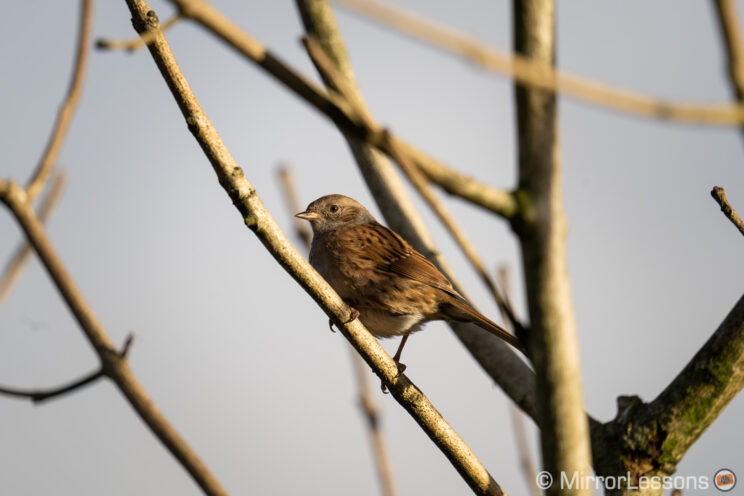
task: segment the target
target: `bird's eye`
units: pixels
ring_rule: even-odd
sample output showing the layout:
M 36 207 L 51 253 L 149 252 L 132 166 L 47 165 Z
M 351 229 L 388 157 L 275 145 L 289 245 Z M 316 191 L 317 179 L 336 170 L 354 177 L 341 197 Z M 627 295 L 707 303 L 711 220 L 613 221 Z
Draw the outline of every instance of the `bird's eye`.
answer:
M 339 206 L 334 204 L 330 206 L 330 211 L 331 213 L 335 213 L 338 212 L 339 208 Z

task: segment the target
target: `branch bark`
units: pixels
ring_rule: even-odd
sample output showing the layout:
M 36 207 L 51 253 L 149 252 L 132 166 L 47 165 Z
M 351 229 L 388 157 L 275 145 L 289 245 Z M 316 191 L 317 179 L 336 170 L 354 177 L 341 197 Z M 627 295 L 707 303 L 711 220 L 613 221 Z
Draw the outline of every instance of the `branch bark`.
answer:
M 565 250 L 566 223 L 562 201 L 556 95 L 543 90 L 516 85 L 519 167 L 519 191 L 521 217 L 515 224 L 522 252 L 531 330 L 529 347 L 537 375 L 538 405 L 538 423 L 541 428 L 543 466 L 557 482 L 563 472 L 570 478 L 576 473 L 581 478 L 591 473 L 591 451 L 581 383 L 579 354 Z M 517 0 L 513 2 L 515 43 L 516 51 L 542 64 L 553 65 L 555 46 L 555 7 L 552 0 Z M 589 488 L 563 488 L 554 483 L 547 494 L 591 494 Z
M 477 494 L 500 495 L 504 493 L 472 451 L 446 422 L 419 389 L 404 374 L 399 374 L 395 363 L 358 320 L 350 320 L 351 313 L 349 308 L 324 280 L 294 248 L 280 229 L 239 166 L 235 162 L 210 121 L 199 105 L 185 78 L 181 72 L 162 32 L 155 14 L 144 0 L 126 0 L 132 14 L 135 30 L 142 36 L 149 32 L 156 32 L 148 47 L 153 58 L 185 118 L 189 128 L 212 165 L 220 183 L 240 213 L 246 226 L 252 230 L 276 260 L 316 301 L 386 385 L 396 400 L 409 412 Z
M 716 186 L 711 190 L 711 195 L 721 208 L 721 210 L 724 214 L 734 225 L 743 236 L 744 234 L 744 222 L 728 201 L 725 192 L 724 188 Z
M 32 208 L 25 190 L 13 182 L 0 181 L 0 200 L 9 207 L 46 269 L 101 361 L 101 369 L 117 386 L 141 418 L 155 435 L 176 458 L 203 490 L 210 495 L 227 495 L 227 493 L 202 461 L 171 425 L 147 394 L 135 377 L 123 355 L 118 352 L 99 320 L 87 303 L 63 264 Z

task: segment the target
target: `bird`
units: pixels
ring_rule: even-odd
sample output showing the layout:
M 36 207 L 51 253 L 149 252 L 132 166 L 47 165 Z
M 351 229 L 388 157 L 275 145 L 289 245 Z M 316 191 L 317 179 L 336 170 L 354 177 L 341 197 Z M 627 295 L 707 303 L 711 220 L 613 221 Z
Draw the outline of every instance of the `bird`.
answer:
M 401 373 L 405 368 L 400 359 L 403 348 L 410 334 L 421 329 L 426 322 L 438 320 L 461 322 L 471 322 L 502 339 L 526 355 L 525 349 L 515 336 L 474 309 L 437 267 L 428 260 L 399 235 L 377 221 L 367 209 L 354 199 L 340 194 L 329 194 L 314 201 L 303 211 L 294 216 L 309 221 L 313 232 L 309 262 L 352 309 L 352 320 L 357 317 L 374 336 L 380 338 L 403 336 L 394 359 Z

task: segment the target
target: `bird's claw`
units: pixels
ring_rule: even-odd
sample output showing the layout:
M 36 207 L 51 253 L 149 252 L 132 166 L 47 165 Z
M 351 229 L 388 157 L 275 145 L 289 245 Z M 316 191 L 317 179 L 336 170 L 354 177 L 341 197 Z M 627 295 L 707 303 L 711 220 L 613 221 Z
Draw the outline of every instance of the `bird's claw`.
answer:
M 397 361 L 395 361 L 398 372 L 399 375 L 403 374 L 407 367 L 405 364 L 401 363 L 396 360 Z M 381 382 L 381 390 L 383 394 L 388 394 L 389 392 L 384 382 Z
M 350 323 L 358 318 L 360 315 L 359 311 L 352 307 L 350 307 L 350 311 L 349 320 L 345 323 Z
M 346 324 L 350 323 L 357 319 L 360 315 L 359 311 L 358 311 L 352 307 L 350 307 L 350 312 L 349 319 L 344 323 Z M 336 332 L 333 327 L 334 325 L 333 321 L 330 317 L 329 320 L 329 327 L 331 331 L 335 333 Z

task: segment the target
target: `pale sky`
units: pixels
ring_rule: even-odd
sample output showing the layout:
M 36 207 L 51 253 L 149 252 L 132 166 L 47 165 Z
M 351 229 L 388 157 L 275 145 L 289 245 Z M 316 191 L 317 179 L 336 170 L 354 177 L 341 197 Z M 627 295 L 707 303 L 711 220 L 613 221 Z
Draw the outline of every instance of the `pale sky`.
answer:
M 148 52 L 127 53 L 92 53 L 83 98 L 59 161 L 69 175 L 67 190 L 49 225 L 49 236 L 92 307 L 116 343 L 137 332 L 129 360 L 144 388 L 231 494 L 379 495 L 362 416 L 358 411 L 349 347 L 341 335 L 328 332 L 326 316 L 274 261 L 241 220 L 191 135 Z M 580 343 L 586 410 L 603 422 L 615 417 L 617 395 L 637 394 L 649 402 L 674 378 L 742 295 L 744 241 L 708 194 L 713 185 L 724 186 L 732 204 L 744 213 L 744 141 L 738 129 L 673 124 L 616 114 L 561 98 L 560 107 L 564 192 L 569 223 L 568 254 Z M 513 93 L 510 81 L 337 10 L 359 84 L 375 117 L 406 139 L 467 174 L 507 189 L 514 185 L 516 159 Z M 0 396 L 0 495 L 201 494 L 197 486 L 143 424 L 111 383 L 104 382 L 39 406 Z M 168 33 L 172 48 L 196 94 L 226 144 L 279 223 L 289 232 L 292 225 L 276 179 L 276 165 L 284 160 L 293 166 L 303 204 L 329 192 L 350 195 L 378 213 L 342 138 L 330 122 L 191 22 L 183 22 Z M 558 4 L 558 66 L 616 86 L 683 101 L 722 102 L 732 97 L 712 4 L 690 0 L 601 2 L 576 0 Z M 0 21 L 0 55 L 4 66 L 0 96 L 0 176 L 25 182 L 40 155 L 68 83 L 77 29 L 78 2 L 9 2 Z M 407 372 L 510 494 L 527 494 L 517 459 L 507 400 L 444 325 L 436 322 L 411 338 L 404 354 Z M 0 310 L 0 385 L 20 387 L 51 387 L 79 377 L 96 368 L 98 360 L 41 266 L 33 260 Z M 468 486 L 404 410 L 390 397 L 377 393 L 400 494 L 468 495 Z M 214 5 L 292 65 L 318 80 L 298 40 L 303 31 L 293 1 L 213 1 Z M 467 32 L 503 50 L 511 47 L 511 2 L 406 0 L 395 3 Z M 725 466 L 744 478 L 742 457 L 744 401 L 739 395 L 693 447 L 679 466 L 679 475 L 708 475 Z M 518 247 L 507 225 L 462 201 L 446 199 L 491 268 L 506 263 L 515 269 L 515 302 L 524 316 Z M 497 308 L 435 217 L 426 212 L 427 225 L 466 289 L 486 315 L 497 318 Z M 125 38 L 134 35 L 124 0 L 97 4 L 94 36 Z M 15 223 L 5 211 L 0 217 L 0 264 L 4 264 L 21 238 Z M 165 20 L 173 12 L 168 2 L 152 0 L 151 7 Z M 392 352 L 397 339 L 382 342 Z

